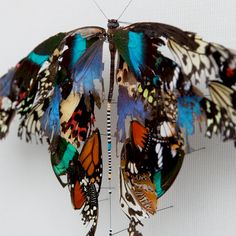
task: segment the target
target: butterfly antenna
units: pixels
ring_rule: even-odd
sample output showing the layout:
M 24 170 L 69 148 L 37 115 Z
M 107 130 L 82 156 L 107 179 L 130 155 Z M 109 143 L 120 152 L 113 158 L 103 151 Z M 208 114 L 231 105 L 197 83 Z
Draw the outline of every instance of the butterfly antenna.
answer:
M 133 1 L 134 0 L 130 0 L 120 15 L 117 19 L 118 20 L 121 18 L 127 9 Z
M 97 0 L 92 0 L 96 6 L 107 20 L 108 20 L 108 18 L 104 12 L 96 1 Z

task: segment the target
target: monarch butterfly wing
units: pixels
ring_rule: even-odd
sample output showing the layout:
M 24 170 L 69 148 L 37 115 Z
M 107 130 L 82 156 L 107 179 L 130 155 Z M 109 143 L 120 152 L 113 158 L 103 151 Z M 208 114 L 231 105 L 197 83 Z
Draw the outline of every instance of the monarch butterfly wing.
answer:
M 96 129 L 88 138 L 85 143 L 79 157 L 79 160 L 86 173 L 88 179 L 91 184 L 95 184 L 98 192 L 100 191 L 101 184 L 102 170 L 102 159 L 101 142 L 100 133 L 98 129 Z
M 86 201 L 82 211 L 83 219 L 84 223 L 87 223 L 93 221 L 92 226 L 89 231 L 87 235 L 90 236 L 94 235 L 96 230 L 98 218 L 98 199 L 101 186 L 102 176 L 102 159 L 101 142 L 100 133 L 98 129 L 96 129 L 87 140 L 84 145 L 78 159 L 85 172 L 86 177 L 88 181 L 84 183 L 85 192 L 86 196 Z
M 86 194 L 87 194 L 85 186 L 87 184 L 87 180 L 85 171 L 82 166 L 79 160 L 79 153 L 77 152 L 71 159 L 69 163 L 69 166 L 66 171 L 67 178 L 67 182 L 71 196 L 71 201 L 74 208 L 75 210 L 80 209 L 85 206 L 86 200 Z
M 64 138 L 60 136 L 57 140 L 57 146 L 55 143 L 49 147 L 51 147 L 51 159 L 53 170 L 62 186 L 64 187 L 68 184 L 71 196 L 71 199 L 74 209 L 81 209 L 83 218 L 82 219 L 84 223 L 92 222 L 92 225 L 87 235 L 94 235 L 96 230 L 98 218 L 98 199 L 101 186 L 102 176 L 102 157 L 100 133 L 97 128 L 87 139 L 84 144 L 80 153 L 79 154 L 78 149 Z M 67 175 L 67 181 L 63 181 L 63 176 Z
M 49 139 L 51 141 L 60 134 L 60 103 L 69 96 L 70 93 L 75 92 L 75 87 L 79 88 L 86 87 L 87 81 L 88 80 L 93 83 L 94 79 L 101 79 L 90 73 L 96 69 L 101 75 L 102 67 L 102 46 L 103 42 L 99 37 L 104 34 L 104 29 L 97 27 L 88 27 L 75 30 L 66 34 L 66 37 L 62 40 L 60 45 L 55 51 L 51 59 L 51 63 L 49 63 L 42 69 L 38 75 L 39 82 L 32 108 L 31 109 L 24 118 L 20 127 L 20 137 L 22 134 L 22 130 L 25 129 L 29 141 L 31 138 L 31 134 L 39 133 L 41 138 L 45 134 Z M 74 77 L 74 73 L 78 70 L 82 70 L 86 68 L 82 79 L 78 80 Z M 93 62 L 94 60 L 99 62 L 95 66 Z M 96 101 L 100 100 L 98 94 L 96 97 Z M 83 59 L 85 56 L 88 60 L 87 61 Z M 91 92 L 96 90 L 90 88 Z M 78 69 L 77 64 L 81 64 Z M 88 96 L 88 91 L 84 94 Z

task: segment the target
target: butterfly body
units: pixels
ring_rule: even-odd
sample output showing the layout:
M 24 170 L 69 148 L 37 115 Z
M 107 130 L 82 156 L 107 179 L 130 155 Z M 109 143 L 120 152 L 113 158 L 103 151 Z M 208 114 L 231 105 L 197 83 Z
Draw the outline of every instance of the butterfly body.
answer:
M 117 19 L 108 20 L 108 30 L 96 26 L 84 27 L 50 37 L 33 50 L 12 69 L 0 79 L 0 139 L 5 137 L 15 113 L 20 114 L 21 120 L 18 132 L 18 136 L 30 142 L 34 136 L 40 141 L 47 137 L 53 170 L 62 187 L 68 186 L 73 207 L 82 212 L 82 220 L 86 225 L 90 221 L 92 225 L 87 235 L 91 236 L 95 234 L 99 212 L 98 198 L 101 188 L 103 167 L 100 131 L 97 127 L 96 108 L 103 108 L 106 102 L 108 174 L 109 187 L 111 186 L 112 172 L 112 106 L 114 87 L 118 85 L 117 110 L 117 141 L 123 143 L 120 155 L 120 201 L 122 209 L 130 220 L 128 231 L 129 235 L 142 235 L 137 229 L 137 225 L 142 225 L 142 219 L 156 213 L 158 200 L 171 186 L 179 173 L 184 159 L 186 141 L 183 137 L 194 133 L 194 121 L 206 120 L 206 135 L 211 138 L 213 134 L 220 134 L 224 140 L 236 140 L 236 89 L 236 53 L 220 45 L 206 42 L 195 34 L 166 24 L 150 22 L 140 22 L 121 28 Z M 103 64 L 103 46 L 105 41 L 109 43 L 110 57 L 110 73 L 109 88 L 107 92 L 107 103 L 104 99 Z M 174 56 L 166 55 L 164 49 L 168 49 Z M 211 96 L 204 96 L 205 90 Z M 111 188 L 108 195 L 111 202 Z M 130 131 L 126 133 L 127 125 Z

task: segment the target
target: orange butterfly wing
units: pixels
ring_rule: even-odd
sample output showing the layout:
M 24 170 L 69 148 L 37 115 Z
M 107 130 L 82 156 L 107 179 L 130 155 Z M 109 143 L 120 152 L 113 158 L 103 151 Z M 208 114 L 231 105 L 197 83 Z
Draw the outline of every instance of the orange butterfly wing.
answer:
M 148 131 L 142 124 L 137 121 L 132 121 L 131 124 L 131 128 L 132 132 L 131 132 L 133 143 L 134 141 L 135 146 L 140 147 L 143 149 L 145 145 L 145 140 L 148 136 Z
M 102 162 L 101 157 L 101 145 L 100 134 L 98 129 L 96 129 L 84 145 L 80 156 L 79 157 L 79 162 L 80 160 L 82 166 L 86 172 L 86 174 L 92 183 L 101 181 L 100 170 Z
M 71 192 L 72 196 L 73 195 L 71 199 L 72 199 L 72 203 L 74 207 L 74 209 L 81 209 L 81 208 L 84 204 L 86 199 L 84 193 L 83 189 L 79 182 L 80 181 L 76 181 L 76 182 L 72 191 Z

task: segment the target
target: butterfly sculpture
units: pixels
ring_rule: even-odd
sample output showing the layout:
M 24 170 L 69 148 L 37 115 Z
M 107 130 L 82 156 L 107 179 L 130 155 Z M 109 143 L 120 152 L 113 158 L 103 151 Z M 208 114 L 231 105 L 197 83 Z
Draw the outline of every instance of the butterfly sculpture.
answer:
M 206 42 L 194 33 L 183 31 L 176 27 L 160 23 L 137 23 L 121 28 L 117 20 L 108 20 L 108 30 L 98 27 L 86 27 L 53 36 L 41 43 L 6 74 L 0 80 L 0 138 L 4 138 L 8 132 L 10 124 L 15 114 L 21 115 L 18 136 L 30 141 L 34 138 L 40 142 L 46 137 L 51 155 L 52 168 L 62 186 L 68 186 L 74 208 L 81 210 L 83 223 L 92 223 L 87 236 L 95 235 L 99 211 L 98 200 L 101 187 L 103 168 L 102 164 L 101 135 L 96 125 L 95 109 L 106 105 L 107 115 L 108 180 L 112 179 L 112 151 L 111 108 L 115 81 L 118 87 L 117 108 L 117 124 L 116 137 L 123 145 L 120 155 L 120 202 L 122 209 L 130 220 L 128 231 L 129 235 L 142 235 L 136 227 L 142 224 L 142 219 L 155 214 L 157 210 L 157 201 L 172 185 L 182 166 L 187 142 L 184 137 L 194 134 L 194 120 L 205 121 L 206 133 L 208 137 L 218 133 L 223 139 L 236 141 L 236 53 L 218 44 Z M 108 41 L 111 56 L 110 67 L 110 84 L 107 102 L 104 98 L 103 71 L 103 44 Z

